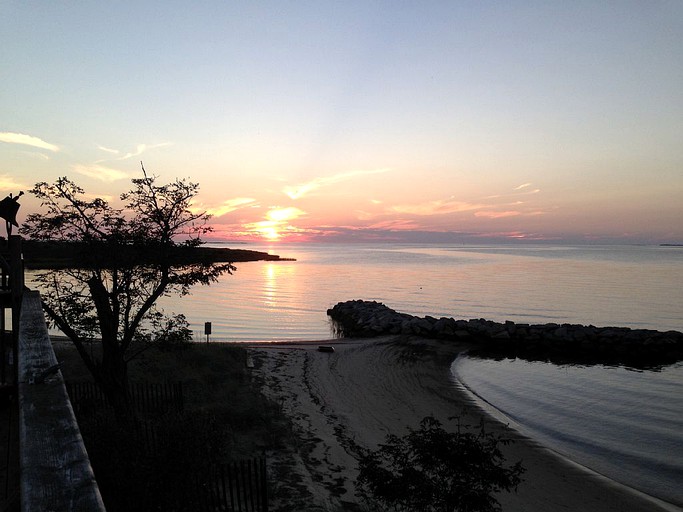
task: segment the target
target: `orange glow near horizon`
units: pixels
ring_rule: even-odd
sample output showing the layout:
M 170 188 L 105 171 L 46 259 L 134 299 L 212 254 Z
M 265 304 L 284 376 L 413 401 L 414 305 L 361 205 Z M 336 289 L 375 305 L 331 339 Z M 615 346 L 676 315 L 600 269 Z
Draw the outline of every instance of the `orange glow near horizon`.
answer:
M 270 241 L 278 241 L 281 237 L 278 227 L 278 223 L 271 221 L 260 221 L 258 222 L 250 223 L 243 226 L 244 232 L 242 232 L 243 236 L 239 238 L 250 238 L 255 240 L 264 239 Z

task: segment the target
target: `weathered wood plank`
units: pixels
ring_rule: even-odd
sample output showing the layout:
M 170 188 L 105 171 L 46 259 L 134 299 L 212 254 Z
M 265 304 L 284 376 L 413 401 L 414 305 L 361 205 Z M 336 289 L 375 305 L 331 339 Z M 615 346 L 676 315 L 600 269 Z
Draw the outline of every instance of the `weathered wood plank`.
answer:
M 19 333 L 19 373 L 18 392 L 20 415 L 20 459 L 21 503 L 23 511 L 40 511 L 96 512 L 105 510 L 61 374 L 55 367 L 57 360 L 51 345 L 44 318 L 39 293 L 25 291 L 22 303 Z M 51 367 L 55 370 L 46 373 Z

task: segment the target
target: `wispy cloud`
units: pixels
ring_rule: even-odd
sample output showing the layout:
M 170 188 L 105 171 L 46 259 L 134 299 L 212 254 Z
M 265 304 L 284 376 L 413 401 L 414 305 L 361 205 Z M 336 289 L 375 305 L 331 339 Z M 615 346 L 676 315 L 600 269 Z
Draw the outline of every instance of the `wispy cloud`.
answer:
M 206 208 L 206 212 L 216 217 L 219 217 L 226 214 L 239 209 L 249 206 L 253 206 L 256 204 L 256 200 L 252 198 L 234 198 L 225 201 L 219 205 L 214 207 L 210 207 Z
M 171 142 L 163 142 L 165 143 L 153 144 L 155 145 L 138 144 L 135 151 L 127 153 L 116 160 L 124 160 L 139 156 L 148 150 L 164 147 L 171 145 Z
M 511 217 L 518 216 L 522 215 L 522 212 L 509 210 L 507 211 L 478 211 L 473 214 L 477 217 L 480 217 L 494 219 Z
M 40 160 L 45 161 L 50 160 L 50 157 L 44 153 L 27 150 L 21 152 L 29 157 Z
M 366 229 L 375 230 L 393 230 L 398 231 L 413 230 L 417 230 L 421 228 L 421 226 L 415 222 L 410 220 L 397 219 L 393 220 L 388 220 L 372 224 L 364 228 Z
M 525 190 L 530 188 L 534 184 L 530 183 L 525 183 L 513 188 L 512 193 L 491 195 L 492 196 L 487 196 L 483 199 L 497 199 L 504 198 L 515 197 L 523 195 L 531 195 L 539 193 L 541 191 L 538 187 L 530 190 Z
M 536 207 L 533 211 L 531 205 L 527 205 L 528 201 L 519 199 L 519 196 L 526 196 L 539 193 L 541 189 L 530 189 L 532 183 L 526 183 L 515 188 L 515 192 L 504 195 L 498 195 L 488 196 L 470 201 L 459 200 L 452 196 L 446 199 L 442 199 L 413 204 L 396 205 L 387 210 L 388 213 L 419 216 L 438 216 L 467 213 L 479 218 L 498 219 L 526 216 L 541 215 L 545 213 Z
M 113 149 L 100 145 L 99 145 L 96 147 L 102 151 L 113 154 L 120 154 L 120 152 L 119 150 Z
M 16 181 L 13 177 L 6 174 L 2 174 L 4 175 L 0 175 L 0 190 L 5 191 L 7 190 L 12 191 L 24 189 L 29 188 L 26 184 L 22 183 Z
M 381 168 L 383 169 L 349 171 L 350 172 L 341 173 L 331 176 L 319 177 L 304 183 L 293 186 L 288 186 L 283 189 L 283 192 L 292 199 L 298 199 L 303 197 L 313 191 L 325 186 L 331 185 L 339 182 L 344 181 L 360 176 L 383 173 L 387 172 L 391 169 Z
M 452 197 L 447 199 L 431 201 L 418 204 L 408 205 L 399 205 L 391 207 L 391 211 L 398 213 L 417 215 L 423 216 L 449 214 L 476 210 L 487 207 L 490 205 L 479 203 L 472 203 L 463 201 L 459 201 Z
M 0 132 L 0 142 L 15 144 L 25 145 L 48 150 L 54 152 L 58 152 L 60 148 L 56 145 L 47 142 L 37 137 L 20 133 L 6 132 Z
M 102 151 L 114 155 L 121 155 L 111 160 L 120 161 L 140 156 L 147 151 L 158 148 L 170 146 L 172 142 L 164 142 L 152 145 L 142 144 L 138 144 L 134 151 L 130 151 L 123 154 L 120 150 L 101 145 L 98 145 L 97 148 Z M 106 161 L 106 159 L 101 159 L 95 163 L 100 163 Z
M 123 179 L 127 179 L 129 176 L 125 172 L 96 164 L 90 165 L 83 165 L 79 164 L 73 166 L 74 171 L 85 176 L 106 182 L 111 182 Z
M 507 231 L 505 232 L 484 232 L 471 235 L 475 238 L 494 240 L 504 238 L 536 241 L 551 240 L 556 240 L 559 238 L 538 233 L 532 233 L 521 231 Z

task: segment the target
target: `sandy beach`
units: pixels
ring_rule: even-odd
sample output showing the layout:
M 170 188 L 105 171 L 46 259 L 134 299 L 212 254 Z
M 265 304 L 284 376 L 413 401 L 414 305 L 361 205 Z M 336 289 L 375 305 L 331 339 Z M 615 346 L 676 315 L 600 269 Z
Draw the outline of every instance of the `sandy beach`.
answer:
M 292 419 L 297 445 L 291 451 L 269 454 L 271 471 L 280 485 L 272 504 L 272 510 L 302 510 L 319 511 L 362 510 L 354 493 L 358 448 L 375 448 L 390 433 L 402 435 L 408 426 L 415 428 L 423 417 L 432 414 L 446 425 L 456 426 L 447 419 L 458 414 L 470 424 L 477 425 L 484 419 L 488 431 L 504 433 L 515 442 L 503 449 L 508 463 L 521 460 L 527 472 L 516 493 L 499 494 L 498 498 L 505 512 L 577 511 L 598 512 L 611 511 L 632 512 L 682 509 L 653 500 L 578 466 L 500 423 L 478 406 L 450 374 L 450 366 L 457 354 L 468 346 L 419 338 L 410 339 L 386 337 L 373 339 L 339 340 L 318 343 L 254 344 L 249 348 L 254 361 L 253 376 L 267 395 L 281 405 L 283 413 Z M 335 353 L 318 352 L 318 344 L 334 345 Z

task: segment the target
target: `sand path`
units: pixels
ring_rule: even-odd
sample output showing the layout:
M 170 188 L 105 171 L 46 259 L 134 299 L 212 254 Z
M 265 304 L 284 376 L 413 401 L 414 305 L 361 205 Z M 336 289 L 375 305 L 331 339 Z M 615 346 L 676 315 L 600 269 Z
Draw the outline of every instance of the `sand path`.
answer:
M 276 480 L 285 482 L 280 495 L 274 497 L 273 510 L 329 511 L 360 510 L 354 492 L 358 447 L 373 448 L 383 441 L 388 433 L 403 434 L 407 426 L 415 428 L 424 416 L 432 414 L 447 425 L 449 416 L 462 415 L 468 423 L 477 425 L 484 417 L 489 431 L 504 432 L 505 426 L 484 413 L 451 376 L 450 365 L 455 357 L 466 346 L 417 338 L 410 340 L 388 337 L 381 339 L 326 342 L 335 346 L 335 353 L 317 352 L 317 344 L 295 344 L 255 345 L 250 349 L 255 362 L 254 377 L 262 383 L 264 392 L 281 405 L 284 413 L 293 420 L 296 445 L 293 451 L 271 455 L 271 466 Z M 512 430 L 508 433 L 516 442 L 504 449 L 508 463 L 521 460 L 527 470 L 516 494 L 503 494 L 498 497 L 505 512 L 592 511 L 642 512 L 664 510 L 655 503 L 565 460 Z

